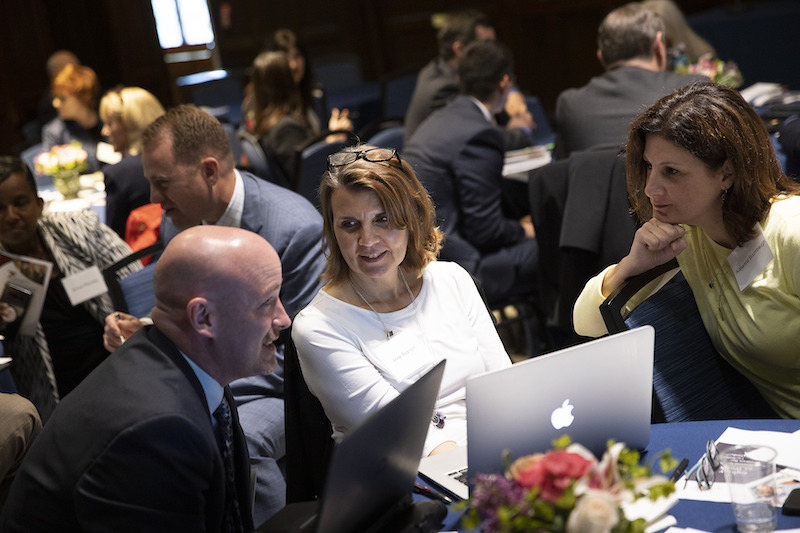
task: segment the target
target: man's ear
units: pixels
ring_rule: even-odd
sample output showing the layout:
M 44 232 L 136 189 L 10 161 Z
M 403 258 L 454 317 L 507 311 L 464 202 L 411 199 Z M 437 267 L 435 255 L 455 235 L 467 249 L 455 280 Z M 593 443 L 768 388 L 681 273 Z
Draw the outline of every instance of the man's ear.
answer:
M 667 65 L 667 53 L 663 33 L 659 31 L 656 36 L 653 45 L 651 54 L 656 63 L 657 67 L 661 71 L 665 70 Z
M 500 81 L 498 85 L 498 87 L 502 94 L 503 93 L 507 93 L 509 89 L 510 91 L 511 85 L 511 79 L 509 75 L 505 74 Z
M 194 297 L 186 304 L 186 310 L 187 318 L 192 329 L 202 336 L 210 339 L 214 338 L 213 304 L 205 298 L 201 297 Z
M 596 52 L 597 58 L 603 68 L 605 69 L 606 67 L 605 63 L 603 59 L 603 55 L 601 50 L 599 48 Z
M 463 42 L 459 41 L 455 41 L 452 45 L 453 57 L 457 60 L 459 60 L 463 53 L 464 47 L 465 47 Z
M 203 173 L 203 177 L 207 184 L 211 186 L 215 185 L 219 178 L 220 168 L 219 161 L 214 157 L 209 156 L 203 158 L 201 161 L 201 168 Z

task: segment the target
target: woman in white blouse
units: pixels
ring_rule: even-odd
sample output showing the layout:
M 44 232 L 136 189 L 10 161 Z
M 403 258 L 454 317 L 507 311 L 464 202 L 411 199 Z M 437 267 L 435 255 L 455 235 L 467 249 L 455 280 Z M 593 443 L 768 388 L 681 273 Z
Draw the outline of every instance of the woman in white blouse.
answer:
M 339 439 L 392 399 L 440 360 L 447 359 L 445 374 L 424 450 L 426 455 L 466 444 L 465 382 L 469 377 L 511 365 L 484 303 L 470 275 L 457 264 L 435 261 L 443 236 L 436 226 L 433 203 L 411 168 L 394 150 L 363 145 L 330 155 L 328 171 L 323 175 L 319 193 L 324 222 L 323 237 L 327 252 L 326 284 L 294 321 L 293 333 L 303 374 L 311 391 L 318 397 L 333 426 L 334 438 Z

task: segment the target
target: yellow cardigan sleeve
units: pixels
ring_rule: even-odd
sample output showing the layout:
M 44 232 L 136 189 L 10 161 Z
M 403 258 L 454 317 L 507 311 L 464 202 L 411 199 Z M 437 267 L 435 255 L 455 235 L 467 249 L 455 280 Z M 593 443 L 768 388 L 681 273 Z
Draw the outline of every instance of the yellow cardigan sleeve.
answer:
M 575 332 L 579 335 L 589 337 L 598 337 L 607 334 L 608 332 L 600 312 L 599 307 L 605 298 L 602 292 L 602 284 L 607 271 L 616 265 L 611 265 L 588 281 L 575 303 L 573 310 L 573 321 Z

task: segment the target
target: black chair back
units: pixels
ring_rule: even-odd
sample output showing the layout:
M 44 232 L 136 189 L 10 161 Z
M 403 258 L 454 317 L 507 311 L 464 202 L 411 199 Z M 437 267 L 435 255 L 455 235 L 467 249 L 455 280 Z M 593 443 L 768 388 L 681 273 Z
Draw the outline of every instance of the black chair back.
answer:
M 281 333 L 285 342 L 284 361 L 284 386 L 285 406 L 287 503 L 310 501 L 318 498 L 322 493 L 334 444 L 331 424 L 317 398 L 309 390 L 303 377 L 295 346 L 291 339 L 290 329 Z
M 642 290 L 652 290 L 650 283 L 678 267 L 675 259 L 628 280 L 605 300 L 600 309 L 609 332 L 614 333 L 648 324 L 656 328 L 653 381 L 654 380 L 654 422 L 674 422 L 696 420 L 751 418 L 777 418 L 776 414 L 769 406 L 754 385 L 719 355 L 704 327 L 691 290 L 681 272 L 677 272 L 671 280 L 625 316 L 626 304 Z

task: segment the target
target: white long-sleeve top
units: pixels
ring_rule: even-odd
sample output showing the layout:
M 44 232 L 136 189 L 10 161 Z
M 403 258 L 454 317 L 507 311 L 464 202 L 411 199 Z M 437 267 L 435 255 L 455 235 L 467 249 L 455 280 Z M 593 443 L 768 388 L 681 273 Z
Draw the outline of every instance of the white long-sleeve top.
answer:
M 442 442 L 452 440 L 461 445 L 466 445 L 466 420 L 465 385 L 468 378 L 489 371 L 510 366 L 510 361 L 472 278 L 462 267 L 450 262 L 433 262 L 424 269 L 421 291 L 411 304 L 398 311 L 380 314 L 380 321 L 375 312 L 346 303 L 321 290 L 295 318 L 292 335 L 304 376 L 309 388 L 319 399 L 333 427 L 333 435 L 337 441 L 397 395 L 443 358 L 448 360 L 435 410 L 446 416 L 444 428 L 430 427 L 424 450 L 425 456 Z M 384 325 L 394 333 L 387 341 Z

